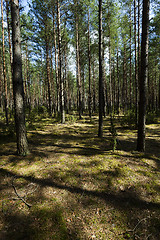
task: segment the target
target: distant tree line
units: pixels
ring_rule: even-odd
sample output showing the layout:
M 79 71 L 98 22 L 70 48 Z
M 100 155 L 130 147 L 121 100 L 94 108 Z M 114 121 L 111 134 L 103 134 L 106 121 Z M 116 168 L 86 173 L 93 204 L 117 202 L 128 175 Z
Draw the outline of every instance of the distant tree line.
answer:
M 160 34 L 159 28 L 160 24 L 159 0 L 155 0 L 152 4 L 152 17 L 149 22 L 149 0 L 112 1 L 80 0 L 67 1 L 63 0 L 30 0 L 28 13 L 24 12 L 22 3 L 17 0 L 1 0 L 1 19 L 0 40 L 0 111 L 5 113 L 6 124 L 10 125 L 10 116 L 14 111 L 17 137 L 17 146 L 18 154 L 26 155 L 29 151 L 26 135 L 25 122 L 25 110 L 30 114 L 35 107 L 39 112 L 44 106 L 51 117 L 60 117 L 61 123 L 65 123 L 65 115 L 77 110 L 80 120 L 86 112 L 91 119 L 93 113 L 99 112 L 99 128 L 98 133 L 99 137 L 103 137 L 103 117 L 124 114 L 129 111 L 133 111 L 135 125 L 138 129 L 137 150 L 145 151 L 145 120 L 146 112 L 160 112 L 160 48 L 159 44 Z

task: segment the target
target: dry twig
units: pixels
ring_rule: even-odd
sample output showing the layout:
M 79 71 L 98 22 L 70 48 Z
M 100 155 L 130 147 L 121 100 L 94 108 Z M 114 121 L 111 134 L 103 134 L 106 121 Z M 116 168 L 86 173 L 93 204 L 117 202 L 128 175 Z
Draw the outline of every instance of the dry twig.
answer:
M 17 195 L 18 199 L 19 199 L 29 208 L 31 208 L 32 205 L 31 205 L 24 200 L 24 198 L 19 195 L 17 191 L 15 186 L 14 185 L 13 180 L 12 182 L 12 186 L 16 195 Z

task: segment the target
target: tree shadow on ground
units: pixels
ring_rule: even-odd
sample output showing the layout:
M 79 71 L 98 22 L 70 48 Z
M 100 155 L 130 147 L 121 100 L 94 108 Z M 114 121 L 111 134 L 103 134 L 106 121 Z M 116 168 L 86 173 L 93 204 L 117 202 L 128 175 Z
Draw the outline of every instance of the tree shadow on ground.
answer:
M 29 174 L 27 175 L 21 174 L 1 168 L 0 173 L 4 176 L 16 177 L 16 179 L 23 179 L 28 182 L 36 184 L 41 189 L 51 188 L 57 191 L 64 191 L 73 195 L 78 203 L 74 208 L 71 200 L 71 208 L 78 212 L 82 210 L 84 215 L 86 211 L 96 209 L 99 215 L 100 221 L 109 223 L 107 216 L 110 216 L 112 223 L 109 225 L 114 233 L 114 224 L 118 222 L 116 218 L 121 218 L 120 222 L 124 222 L 128 225 L 118 238 L 113 235 L 112 239 L 120 239 L 121 235 L 125 239 L 136 239 L 136 236 L 132 233 L 129 238 L 127 230 L 129 229 L 133 230 L 137 224 L 140 229 L 138 233 L 141 240 L 149 238 L 158 240 L 160 235 L 160 221 L 159 216 L 160 202 L 145 200 L 148 198 L 143 198 L 135 187 L 118 189 L 113 189 L 113 180 L 123 178 L 120 167 L 102 171 L 102 166 L 98 160 L 86 161 L 93 156 L 106 156 L 105 160 L 107 159 L 107 155 L 111 148 L 108 140 L 104 139 L 100 140 L 92 134 L 93 139 L 88 132 L 84 133 L 81 128 L 81 134 L 75 133 L 75 127 L 69 132 L 68 126 L 67 129 L 59 134 L 55 133 L 48 134 L 44 133 L 33 133 L 29 139 L 32 147 L 32 155 L 26 158 L 10 156 L 10 162 L 16 165 L 18 162 L 23 161 L 30 163 L 37 161 L 35 156 L 45 158 L 50 157 L 49 161 L 46 159 L 46 164 L 42 170 L 48 175 L 40 175 L 36 178 L 36 174 Z M 56 207 L 48 210 L 48 206 L 41 209 L 34 209 L 34 205 L 28 215 L 20 212 L 11 211 L 9 218 L 5 215 L 3 216 L 6 224 L 9 228 L 13 230 L 13 235 L 4 228 L 2 233 L 9 239 L 25 239 L 25 232 L 28 227 L 26 236 L 30 239 L 48 239 L 64 239 L 90 239 L 86 236 L 82 237 L 82 224 L 76 219 L 76 225 L 71 219 L 69 231 L 66 226 L 66 222 L 62 213 L 62 209 L 58 209 L 58 213 Z M 55 155 L 56 153 L 61 154 L 66 154 L 70 157 L 74 155 L 82 157 L 84 156 L 88 157 L 85 162 L 78 162 L 74 168 L 69 167 L 68 170 L 64 168 L 54 169 L 54 163 L 57 159 L 52 159 L 51 154 Z M 134 149 L 135 143 L 135 137 L 128 140 L 120 140 L 119 150 L 126 151 L 126 155 L 115 152 L 113 157 L 123 157 L 127 163 L 134 164 L 140 164 L 143 157 L 127 153 Z M 29 198 L 33 203 L 38 204 L 37 200 L 43 204 L 50 201 L 40 190 L 35 197 Z M 114 217 L 114 212 L 108 213 L 104 208 L 104 212 L 97 210 L 101 205 L 113 209 L 117 213 Z M 85 187 L 84 182 L 90 181 L 98 183 L 96 188 Z M 100 169 L 100 171 L 91 173 L 85 172 L 84 170 L 92 167 L 93 165 Z M 151 157 L 157 164 L 156 170 L 158 171 L 159 163 L 158 157 Z M 158 184 L 152 187 L 159 193 L 160 189 Z M 150 220 L 149 230 L 146 230 L 148 226 L 145 219 Z M 155 143 L 158 151 L 159 143 L 152 141 L 153 147 Z M 62 193 L 61 205 L 63 205 L 64 195 Z M 84 172 L 78 170 L 78 166 L 82 167 Z M 150 140 L 147 139 L 147 144 L 150 148 Z M 49 218 L 50 227 L 48 229 L 47 222 Z M 53 236 L 49 232 L 53 227 Z M 52 162 L 52 167 L 46 168 Z M 19 234 L 18 226 L 22 228 Z M 158 152 L 154 156 L 158 156 Z M 74 178 L 74 182 L 70 181 Z M 18 224 L 20 220 L 22 224 Z M 146 235 L 143 231 L 147 231 Z M 54 203 L 50 202 L 51 206 Z M 21 238 L 16 238 L 17 235 Z M 105 237 L 108 236 L 106 232 Z
M 47 239 L 60 240 L 77 240 L 79 239 L 78 235 L 80 230 L 76 227 L 74 229 L 74 225 L 72 228 L 68 229 L 65 221 L 63 215 L 62 211 L 58 205 L 47 210 L 47 207 L 41 208 L 37 208 L 39 207 L 33 208 L 28 214 L 24 214 L 22 210 L 18 210 L 13 208 L 10 212 L 4 215 L 3 216 L 4 227 L 1 231 L 0 235 L 0 239 L 11 240 L 9 239 L 16 240 L 29 240 L 27 239 L 34 240 L 43 239 L 43 240 Z M 46 201 L 46 199 L 43 200 Z M 15 210 L 16 212 L 13 211 Z
M 105 190 L 89 190 L 80 185 L 78 182 L 82 176 L 78 174 L 77 170 L 70 170 L 69 174 L 72 174 L 77 180 L 77 184 L 73 185 L 70 184 L 67 177 L 67 170 L 66 173 L 66 178 L 61 179 L 56 176 L 56 170 L 52 172 L 52 175 L 48 178 L 37 178 L 33 176 L 27 175 L 17 174 L 12 172 L 5 169 L 0 169 L 1 175 L 5 176 L 5 175 L 19 179 L 23 179 L 28 182 L 38 185 L 41 189 L 50 187 L 61 191 L 64 190 L 75 196 L 77 198 L 79 196 L 79 203 L 83 209 L 89 209 L 93 207 L 99 207 L 99 201 L 103 202 L 107 206 L 113 207 L 116 211 L 118 210 L 120 214 L 125 215 L 125 219 L 120 220 L 123 221 L 127 221 L 128 227 L 130 226 L 133 230 L 139 220 L 145 217 L 146 219 L 146 215 L 154 221 L 154 224 L 150 225 L 150 231 L 154 233 L 154 236 L 159 236 L 160 219 L 153 215 L 152 212 L 159 212 L 160 207 L 160 203 L 150 202 L 140 198 L 140 197 L 133 187 L 127 190 L 121 190 L 116 192 L 111 189 L 106 188 Z M 22 227 L 21 228 L 20 234 L 18 239 L 28 239 L 24 237 L 26 225 L 31 229 L 27 232 L 27 236 L 30 239 L 48 239 L 42 236 L 47 236 L 49 230 L 45 224 L 50 217 L 53 221 L 53 226 L 49 226 L 54 229 L 58 228 L 58 234 L 55 229 L 55 236 L 58 236 L 58 238 L 54 237 L 51 239 L 88 239 L 87 237 L 81 238 L 76 237 L 81 235 L 81 226 L 78 231 L 78 229 L 72 225 L 71 229 L 76 229 L 75 232 L 68 231 L 65 226 L 65 222 L 63 218 L 55 210 L 49 211 L 48 208 L 37 210 L 37 216 L 35 210 L 27 216 L 16 214 L 12 212 L 8 219 L 5 219 L 6 223 L 11 224 L 12 228 L 15 229 L 15 234 L 12 239 L 17 239 L 16 236 L 18 233 L 18 226 Z M 98 174 L 104 175 L 106 178 L 100 178 L 100 175 L 94 174 L 93 179 L 97 177 L 102 183 L 104 180 L 108 183 L 112 184 L 112 179 L 116 178 L 121 177 L 121 172 L 117 169 L 113 169 L 115 170 L 104 171 Z M 43 199 L 43 195 L 38 189 L 38 194 L 36 197 L 36 201 L 45 202 L 47 199 Z M 36 222 L 34 226 L 34 218 L 40 218 Z M 10 235 L 5 235 L 8 237 L 5 239 L 10 239 Z M 35 198 L 31 198 L 33 203 Z M 127 230 L 121 234 L 126 234 Z M 19 226 L 19 221 L 22 223 Z M 4 229 L 4 234 L 7 234 Z M 58 224 L 56 226 L 55 220 Z M 132 213 L 132 219 L 130 214 Z M 142 229 L 144 226 L 142 223 Z M 125 237 L 122 239 L 126 239 Z M 63 206 L 63 199 L 62 204 Z M 159 238 L 152 238 L 155 239 Z
M 140 155 L 136 154 L 136 156 L 132 155 L 130 155 L 130 157 L 135 159 L 135 162 L 138 159 L 142 159 L 146 157 L 151 160 L 152 160 L 156 163 L 157 167 L 157 169 L 160 169 L 160 142 L 158 140 L 152 139 L 147 138 L 146 141 L 146 149 L 145 153 Z M 133 138 L 128 139 L 130 140 L 120 140 L 120 144 L 118 145 L 117 150 L 122 150 L 126 152 L 133 152 L 131 151 L 136 150 L 136 140 Z M 125 156 L 128 157 L 128 155 Z
M 78 240 L 83 228 L 82 227 L 80 221 L 78 225 L 74 222 L 70 225 L 66 222 L 65 217 L 65 210 L 63 206 L 58 202 L 54 196 L 50 199 L 45 195 L 43 193 L 44 186 L 37 185 L 39 186 L 28 196 L 26 201 L 26 197 L 23 198 L 25 201 L 32 202 L 30 209 L 24 203 L 24 202 L 17 198 L 14 191 L 11 191 L 12 185 L 8 184 L 0 190 L 6 190 L 7 196 L 2 200 L 2 204 L 0 218 L 1 228 L 0 235 L 0 239 L 5 240 L 29 240 L 37 240 L 41 239 L 44 240 L 48 239 L 59 240 Z M 0 176 L 4 178 L 11 178 L 7 181 L 11 181 L 14 176 L 14 185 L 18 193 L 22 196 L 22 192 L 28 184 L 26 183 L 33 183 L 33 180 L 31 182 L 22 178 L 17 177 L 13 174 L 11 172 L 1 171 L 0 169 Z M 83 233 L 85 240 L 87 237 L 85 239 L 85 234 Z M 24 185 L 24 180 L 26 181 Z
M 112 204 L 117 207 L 124 207 L 127 205 L 131 205 L 129 206 L 141 209 L 159 209 L 160 207 L 160 203 L 148 202 L 143 200 L 138 197 L 136 193 L 129 194 L 128 193 L 126 197 L 125 194 L 122 194 L 108 193 L 104 191 L 96 191 L 84 189 L 80 188 L 76 186 L 67 186 L 67 184 L 66 183 L 62 184 L 55 182 L 51 179 L 46 179 L 36 178 L 32 176 L 24 176 L 19 174 L 15 174 L 10 171 L 8 171 L 4 169 L 0 169 L 0 172 L 3 174 L 8 174 L 17 178 L 22 178 L 30 182 L 36 183 L 37 184 L 41 186 L 45 186 L 52 187 L 60 189 L 64 189 L 72 193 L 79 193 L 96 197 L 103 199 L 107 202 L 111 203 Z M 115 177 L 115 174 L 113 174 L 113 177 Z M 134 194 L 134 198 L 133 196 Z

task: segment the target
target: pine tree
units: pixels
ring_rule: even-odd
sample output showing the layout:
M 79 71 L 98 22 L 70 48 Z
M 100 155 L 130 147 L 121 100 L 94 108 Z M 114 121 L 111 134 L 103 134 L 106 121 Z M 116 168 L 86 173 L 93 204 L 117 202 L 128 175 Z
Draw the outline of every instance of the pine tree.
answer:
M 19 8 L 19 4 L 18 0 L 12 0 L 11 3 L 11 7 L 12 27 L 12 34 L 13 54 L 13 95 L 14 99 L 15 115 L 15 125 L 16 129 L 17 145 L 17 151 L 18 155 L 27 155 L 29 152 L 28 144 L 27 139 L 25 122 L 24 103 L 24 92 L 23 88 L 22 69 L 22 64 L 21 49 L 20 28 Z
M 143 152 L 145 151 L 145 135 L 146 127 L 145 129 L 146 115 L 146 96 L 147 87 L 148 67 L 148 46 L 149 42 L 148 38 L 149 32 L 149 9 L 150 1 L 148 0 L 143 0 L 143 4 L 142 23 L 142 33 L 141 52 L 141 68 L 140 81 L 139 92 L 140 96 L 139 105 L 139 109 L 138 128 L 138 133 L 137 146 L 137 150 Z

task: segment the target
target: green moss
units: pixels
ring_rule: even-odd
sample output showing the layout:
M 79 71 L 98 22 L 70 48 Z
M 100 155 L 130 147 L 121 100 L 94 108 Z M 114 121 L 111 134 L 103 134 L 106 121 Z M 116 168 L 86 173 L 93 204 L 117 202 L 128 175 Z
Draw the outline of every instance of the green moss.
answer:
M 58 240 L 68 239 L 68 234 L 66 225 L 62 210 L 58 205 L 50 206 L 46 206 L 37 206 L 32 209 L 32 215 L 36 221 L 34 225 L 34 223 L 32 223 L 32 239 L 48 239 L 49 236 L 49 239 L 52 235 L 52 239 Z
M 25 157 L 16 157 L 10 154 L 10 149 L 13 149 L 13 138 L 8 139 L 8 130 L 1 127 L 3 134 L 0 144 L 0 148 L 3 154 L 0 158 L 2 166 L 2 173 L 0 176 L 2 191 L 0 198 L 5 203 L 4 208 L 6 215 L 0 217 L 0 226 L 6 226 L 8 231 L 7 239 L 43 239 L 72 240 L 97 238 L 98 239 L 134 239 L 134 234 L 130 234 L 127 230 L 135 227 L 137 223 L 148 216 L 153 219 L 154 223 L 152 227 L 152 221 L 143 221 L 138 226 L 136 230 L 137 235 L 145 239 L 145 232 L 148 237 L 150 233 L 155 238 L 159 233 L 159 214 L 158 210 L 160 198 L 160 192 L 159 181 L 160 177 L 159 168 L 159 160 L 157 152 L 146 154 L 130 151 L 130 146 L 137 138 L 134 130 L 121 128 L 117 119 L 115 119 L 115 125 L 119 134 L 120 144 L 114 154 L 109 143 L 109 117 L 104 120 L 104 137 L 102 140 L 97 138 L 97 116 L 91 122 L 87 116 L 80 121 L 68 116 L 69 124 L 62 125 L 57 123 L 55 119 L 41 116 L 32 115 L 29 136 L 30 146 L 32 152 L 30 156 Z M 14 196 L 14 192 L 11 185 L 11 179 L 13 173 L 23 177 L 15 179 L 15 185 L 19 194 L 25 194 L 28 186 L 32 186 L 32 182 L 38 186 L 37 190 L 31 194 L 27 195 L 25 199 L 33 206 L 29 210 L 21 200 L 11 201 L 6 198 Z M 153 130 L 150 125 L 150 132 Z M 152 204 L 156 205 L 152 208 Z M 149 146 L 148 149 L 152 152 Z M 5 232 L 4 228 L 1 229 Z

